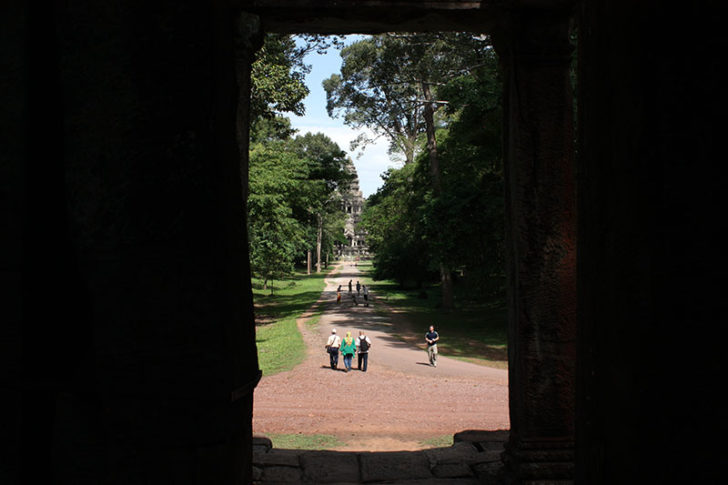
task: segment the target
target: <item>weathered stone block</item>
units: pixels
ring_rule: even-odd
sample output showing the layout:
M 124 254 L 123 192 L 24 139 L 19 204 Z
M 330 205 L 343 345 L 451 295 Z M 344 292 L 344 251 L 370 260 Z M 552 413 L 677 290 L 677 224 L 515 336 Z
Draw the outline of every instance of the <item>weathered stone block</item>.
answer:
M 359 480 L 359 462 L 356 454 L 352 453 L 336 453 L 321 451 L 323 452 L 308 452 L 301 455 L 300 460 L 303 470 L 303 477 L 306 482 L 317 483 L 341 483 L 348 482 L 357 483 Z
M 483 485 L 484 482 L 482 482 L 474 478 L 430 478 L 432 479 L 403 480 L 392 482 L 387 481 L 386 483 L 393 485 Z
M 264 436 L 253 436 L 252 440 L 252 444 L 254 452 L 269 452 L 272 448 L 272 441 L 268 438 Z
M 448 448 L 441 448 L 429 449 L 424 452 L 434 467 L 435 464 L 474 463 L 480 461 L 478 451 L 470 442 L 459 442 Z
M 504 442 L 508 440 L 509 435 L 509 431 L 503 430 L 490 431 L 488 430 L 465 430 L 455 434 L 452 440 L 456 443 L 464 441 L 471 442 Z
M 469 477 L 473 476 L 473 472 L 467 464 L 463 463 L 448 463 L 446 464 L 439 464 L 433 468 L 433 474 L 439 478 L 452 478 Z
M 302 483 L 301 470 L 298 468 L 282 466 L 272 466 L 264 468 L 262 480 L 266 485 L 278 483 L 283 484 L 297 484 Z
M 421 452 L 394 452 L 392 453 L 368 453 L 360 455 L 362 482 L 373 481 L 415 479 L 419 479 L 432 478 L 433 476 L 430 470 L 430 464 L 426 455 Z
M 299 453 L 294 450 L 272 450 L 267 453 L 254 453 L 253 458 L 253 463 L 259 466 L 282 466 L 297 467 L 300 465 L 299 458 Z

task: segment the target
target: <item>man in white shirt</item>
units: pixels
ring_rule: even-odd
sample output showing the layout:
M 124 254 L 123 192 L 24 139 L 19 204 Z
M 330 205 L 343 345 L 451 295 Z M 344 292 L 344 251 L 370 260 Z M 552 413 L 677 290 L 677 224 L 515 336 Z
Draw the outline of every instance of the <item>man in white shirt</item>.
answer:
M 340 348 L 341 341 L 340 337 L 336 334 L 336 330 L 335 328 L 331 330 L 331 334 L 325 346 L 326 350 L 329 354 L 330 358 L 330 365 L 332 369 L 336 369 L 338 364 L 339 346 Z

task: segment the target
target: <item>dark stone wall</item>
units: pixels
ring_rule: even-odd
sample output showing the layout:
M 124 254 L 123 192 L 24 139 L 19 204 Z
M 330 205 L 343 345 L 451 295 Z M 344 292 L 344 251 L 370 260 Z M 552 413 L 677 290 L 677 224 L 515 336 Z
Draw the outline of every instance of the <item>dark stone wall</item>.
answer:
M 71 483 L 249 483 L 252 389 L 246 385 L 258 377 L 236 125 L 237 88 L 234 45 L 235 12 L 206 2 L 90 2 L 59 3 L 53 7 L 18 7 L 11 18 L 11 74 L 10 157 L 3 159 L 2 199 L 15 210 L 4 210 L 3 278 L 11 304 L 3 309 L 3 399 L 17 409 L 2 426 L 13 451 L 3 457 L 7 483 Z
M 505 157 L 506 228 L 509 307 L 509 397 L 512 445 L 522 442 L 561 442 L 564 447 L 573 446 L 573 395 L 576 312 L 576 194 L 574 180 L 574 163 L 572 105 L 573 94 L 569 79 L 569 66 L 572 50 L 568 40 L 570 9 L 515 13 L 509 15 L 509 23 L 496 44 L 504 71 Z
M 720 447 L 710 441 L 724 432 L 723 339 L 718 336 L 726 320 L 724 232 L 726 228 L 724 178 L 718 173 L 725 160 L 725 77 L 727 37 L 715 1 L 669 7 L 663 2 L 583 2 L 580 27 L 579 162 L 579 333 L 577 404 L 577 462 L 579 483 L 717 483 Z
M 246 111 L 236 83 L 235 12 L 215 2 L 130 2 L 58 2 L 50 7 L 3 1 L 0 16 L 0 92 L 3 97 L 0 141 L 0 279 L 3 298 L 0 331 L 0 399 L 11 412 L 0 415 L 0 483 L 250 483 L 251 384 L 258 377 L 241 184 L 246 168 L 236 141 L 245 139 L 245 128 L 235 124 Z M 717 1 L 669 8 L 660 1 L 640 2 L 582 2 L 580 14 L 577 287 L 576 477 L 580 483 L 711 483 L 722 457 L 713 441 L 725 432 L 721 327 L 726 321 L 723 185 L 726 36 Z M 485 30 L 511 7 L 564 6 L 566 1 L 485 2 L 472 12 L 432 11 L 404 0 L 383 12 L 375 5 L 345 13 L 347 2 L 327 2 L 323 22 L 312 0 L 298 0 L 299 10 L 282 14 L 281 2 L 244 1 L 237 3 L 276 18 L 262 24 L 274 30 L 379 31 L 396 25 L 415 30 L 482 25 Z M 538 398 L 514 399 L 514 419 L 524 419 L 517 431 L 530 437 L 550 437 L 571 431 L 568 402 L 550 393 L 552 415 L 538 417 Z M 529 325 L 512 329 L 525 363 L 545 344 L 567 343 L 556 324 L 538 340 Z M 529 370 L 513 391 L 525 394 L 538 389 L 543 379 L 559 379 L 559 358 L 570 369 L 570 358 L 551 351 L 555 368 Z M 536 281 L 558 281 L 546 264 L 543 271 L 510 274 L 525 281 L 524 296 L 547 295 Z M 538 141 L 552 126 L 519 126 L 537 163 L 548 144 Z M 512 84 L 533 96 L 549 88 L 521 78 Z M 558 321 L 559 305 L 547 299 L 538 307 L 549 321 Z M 546 121 L 552 98 L 526 102 L 523 113 L 540 105 Z M 513 46 L 515 32 L 497 29 L 502 46 Z M 548 240 L 534 239 L 534 250 L 548 252 Z M 237 58 L 237 75 L 245 71 L 248 60 Z M 555 185 L 571 192 L 568 176 Z M 544 180 L 558 177 L 542 166 Z M 524 181 L 539 171 L 523 171 Z
M 0 483 L 17 483 L 19 476 L 20 446 L 20 411 L 22 395 L 17 384 L 17 377 L 20 371 L 20 353 L 22 302 L 22 273 L 21 269 L 22 241 L 21 227 L 22 221 L 24 168 L 23 163 L 26 152 L 24 132 L 27 118 L 26 85 L 27 60 L 23 55 L 23 47 L 25 43 L 27 10 L 21 2 L 10 2 L 0 5 L 0 91 L 0 102 L 3 107 L 0 112 L 0 370 L 2 378 L 0 397 L 7 411 L 0 414 L 0 456 L 4 457 L 0 463 Z

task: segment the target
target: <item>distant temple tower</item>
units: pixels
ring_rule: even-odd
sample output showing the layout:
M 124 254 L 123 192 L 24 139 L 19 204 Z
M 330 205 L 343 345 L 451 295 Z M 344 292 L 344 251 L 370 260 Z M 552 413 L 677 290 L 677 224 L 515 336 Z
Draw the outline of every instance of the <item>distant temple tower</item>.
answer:
M 349 159 L 347 165 L 347 169 L 354 177 L 350 184 L 349 190 L 342 194 L 342 209 L 347 215 L 344 232 L 347 242 L 346 244 L 339 243 L 337 249 L 337 256 L 350 257 L 368 258 L 369 254 L 369 250 L 366 240 L 366 231 L 357 227 L 361 219 L 361 214 L 364 207 L 365 201 L 359 188 L 359 182 L 357 173 L 353 162 Z

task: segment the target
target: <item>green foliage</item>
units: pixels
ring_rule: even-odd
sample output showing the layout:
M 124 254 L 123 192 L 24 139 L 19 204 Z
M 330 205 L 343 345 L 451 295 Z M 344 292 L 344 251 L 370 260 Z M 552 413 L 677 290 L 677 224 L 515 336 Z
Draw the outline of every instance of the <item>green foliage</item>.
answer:
M 252 147 L 250 154 L 248 213 L 249 253 L 253 274 L 263 279 L 266 285 L 269 280 L 281 279 L 293 271 L 295 258 L 305 245 L 305 229 L 301 223 L 294 218 L 292 204 L 305 198 L 305 194 L 301 194 L 301 182 L 308 176 L 305 168 L 291 152 L 286 150 L 283 141 L 266 145 L 258 144 Z
M 410 164 L 400 169 L 390 169 L 384 177 L 384 185 L 368 199 L 366 207 L 362 215 L 362 223 L 368 232 L 367 241 L 374 255 L 375 270 L 374 275 L 376 279 L 392 279 L 398 281 L 401 286 L 421 286 L 435 277 L 435 273 L 428 267 L 429 253 L 424 237 L 421 214 L 419 210 L 422 202 L 422 184 L 415 181 L 416 167 Z
M 304 80 L 307 68 L 297 54 L 295 41 L 292 36 L 276 34 L 268 34 L 265 39 L 264 44 L 257 55 L 257 59 L 253 64 L 251 74 L 251 119 L 256 120 L 260 118 L 272 118 L 274 113 L 291 112 L 298 115 L 304 115 L 303 99 L 308 95 L 309 91 L 305 85 Z
M 387 48 L 389 36 L 374 36 L 347 46 L 341 53 L 343 62 L 340 76 L 336 73 L 322 83 L 327 95 L 327 110 L 331 116 L 343 115 L 344 123 L 355 128 L 368 127 L 377 135 L 387 137 L 390 142 L 390 152 L 404 155 L 406 164 L 414 160 L 417 136 L 422 132 L 420 108 L 417 101 L 418 95 L 417 87 L 411 84 L 400 82 L 397 78 L 401 59 L 396 59 Z M 373 141 L 361 135 L 359 143 L 365 145 Z
M 340 74 L 335 74 L 323 82 L 327 97 L 327 110 L 330 116 L 343 116 L 343 121 L 354 128 L 368 127 L 377 135 L 386 137 L 390 142 L 390 153 L 403 155 L 405 163 L 412 163 L 421 149 L 421 139 L 425 129 L 423 85 L 439 86 L 478 67 L 491 49 L 486 38 L 464 33 L 422 33 L 418 34 L 384 34 L 370 37 L 345 47 L 341 53 L 343 62 Z M 357 143 L 364 146 L 374 140 L 361 135 Z
M 354 176 L 346 170 L 347 162 L 346 153 L 328 137 L 321 133 L 307 133 L 292 140 L 291 149 L 306 167 L 308 176 L 304 186 L 308 194 L 305 210 L 299 217 L 307 219 L 309 231 L 308 248 L 320 248 L 316 255 L 317 262 L 321 260 L 322 254 L 331 253 L 336 241 L 343 237 L 344 215 L 340 210 L 341 194 L 349 185 Z
M 416 90 L 416 83 L 425 79 L 436 87 L 435 96 L 445 108 L 439 111 L 437 129 L 438 184 L 432 184 L 431 157 L 420 150 L 413 163 L 388 172 L 379 191 L 369 199 L 362 221 L 369 234 L 369 243 L 375 253 L 375 277 L 395 279 L 403 286 L 418 285 L 433 279 L 440 264 L 453 269 L 468 291 L 476 295 L 502 296 L 504 284 L 503 233 L 504 208 L 501 151 L 501 98 L 496 56 L 486 41 L 462 34 L 420 34 L 385 38 L 381 42 L 391 51 L 390 55 L 410 63 L 409 69 L 400 69 L 395 80 Z M 359 56 L 359 62 L 371 61 L 371 57 Z M 357 64 L 357 70 L 365 71 L 364 64 Z
M 292 113 L 303 116 L 305 110 L 303 102 L 309 91 L 305 84 L 305 77 L 310 71 L 311 67 L 303 62 L 304 57 L 312 51 L 323 52 L 331 46 L 341 47 L 341 41 L 337 36 L 327 37 L 316 35 L 302 35 L 297 37 L 279 34 L 267 34 L 263 46 L 259 51 L 251 72 L 251 119 L 252 131 L 255 131 L 260 120 L 275 118 L 283 113 Z
M 249 177 L 248 223 L 251 267 L 254 275 L 262 278 L 266 284 L 270 280 L 281 279 L 292 272 L 296 261 L 301 259 L 308 250 L 320 247 L 323 254 L 331 253 L 335 243 L 343 234 L 344 216 L 340 210 L 339 191 L 348 186 L 351 176 L 346 169 L 346 154 L 336 144 L 323 134 L 308 134 L 292 139 L 286 136 L 285 123 L 273 123 L 269 120 L 264 120 L 256 133 L 256 142 L 251 143 Z

